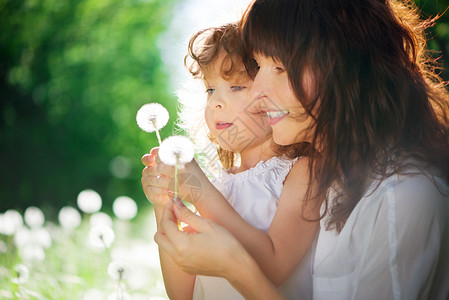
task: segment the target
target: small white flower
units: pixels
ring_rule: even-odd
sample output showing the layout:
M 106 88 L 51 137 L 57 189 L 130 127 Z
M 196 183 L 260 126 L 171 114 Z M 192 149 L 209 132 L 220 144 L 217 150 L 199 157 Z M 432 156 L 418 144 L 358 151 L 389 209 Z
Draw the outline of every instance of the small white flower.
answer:
M 40 227 L 44 224 L 45 220 L 44 214 L 43 214 L 42 210 L 37 207 L 33 206 L 26 208 L 24 215 L 24 218 L 27 225 L 31 227 Z
M 81 221 L 81 216 L 77 209 L 74 208 L 69 206 L 68 206 L 61 208 L 61 209 L 58 214 L 58 218 L 59 222 L 63 228 L 68 229 L 74 229 L 76 228 L 80 225 Z
M 0 214 L 0 234 L 10 235 L 14 234 L 17 230 L 21 228 L 23 224 L 23 220 L 21 215 L 18 211 L 10 209 L 6 211 L 2 214 Z
M 31 231 L 31 238 L 30 242 L 33 243 L 33 242 L 47 249 L 51 247 L 52 241 L 49 231 L 45 228 L 42 227 L 38 228 L 32 228 Z
M 105 226 L 112 227 L 113 223 L 112 219 L 111 218 L 108 214 L 101 212 L 100 212 L 93 214 L 90 218 L 90 226 L 92 227 L 101 226 Z
M 194 155 L 194 147 L 192 142 L 187 137 L 183 136 L 171 136 L 164 140 L 160 146 L 159 151 L 159 156 L 162 162 L 168 165 L 174 166 L 178 164 L 178 167 L 181 167 L 192 160 Z
M 102 200 L 100 195 L 95 191 L 91 189 L 87 189 L 80 192 L 77 198 L 77 204 L 78 206 L 83 212 L 88 213 L 94 213 L 99 211 L 102 205 Z
M 99 225 L 90 229 L 89 236 L 89 241 L 91 245 L 97 248 L 109 248 L 114 240 L 115 239 L 115 235 L 113 229 L 108 226 L 103 225 Z
M 19 248 L 21 248 L 28 243 L 29 243 L 32 238 L 30 229 L 28 229 L 28 228 L 24 226 L 18 230 L 17 231 L 14 236 L 14 241 L 15 245 Z
M 147 132 L 153 132 L 162 129 L 167 123 L 169 119 L 169 114 L 165 107 L 158 103 L 150 103 L 142 106 L 138 111 L 136 116 L 136 120 L 139 127 L 143 130 Z
M 116 280 L 124 280 L 129 276 L 131 268 L 130 265 L 125 262 L 121 260 L 113 260 L 109 265 L 107 271 L 110 277 Z
M 124 220 L 128 220 L 132 219 L 136 216 L 137 212 L 137 206 L 134 200 L 126 196 L 119 196 L 121 197 L 116 198 L 113 203 L 113 211 L 117 218 Z
M 107 300 L 130 300 L 132 299 L 131 296 L 127 293 L 123 291 L 116 291 L 108 296 Z
M 21 264 L 18 264 L 14 266 L 14 270 L 16 274 L 16 276 L 11 279 L 11 283 L 12 282 L 16 284 L 21 284 L 26 283 L 29 277 L 29 271 L 27 267 L 25 265 Z
M 40 245 L 32 243 L 28 243 L 20 249 L 19 253 L 23 260 L 38 261 L 43 261 L 45 258 L 45 252 L 43 248 Z

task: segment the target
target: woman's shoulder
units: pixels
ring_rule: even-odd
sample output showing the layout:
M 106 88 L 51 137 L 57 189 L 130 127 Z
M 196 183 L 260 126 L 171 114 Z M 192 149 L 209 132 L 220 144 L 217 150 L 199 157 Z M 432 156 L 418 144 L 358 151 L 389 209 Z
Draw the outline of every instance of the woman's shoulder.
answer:
M 370 191 L 367 192 L 364 198 L 370 199 L 370 202 L 375 202 L 376 198 L 380 202 L 387 202 L 395 207 L 397 211 L 409 212 L 410 216 L 415 216 L 423 214 L 439 214 L 443 213 L 448 214 L 449 202 L 449 184 L 443 178 L 439 177 L 434 170 L 414 168 L 399 174 L 394 174 L 380 182 L 373 184 Z

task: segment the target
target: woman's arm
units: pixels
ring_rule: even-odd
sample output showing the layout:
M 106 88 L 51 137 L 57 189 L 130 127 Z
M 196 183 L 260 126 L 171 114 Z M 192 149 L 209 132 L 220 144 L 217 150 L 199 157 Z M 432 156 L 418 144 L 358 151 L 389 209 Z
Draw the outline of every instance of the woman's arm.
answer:
M 236 237 L 253 257 L 267 277 L 276 285 L 280 285 L 288 279 L 299 264 L 311 245 L 318 229 L 319 223 L 305 220 L 301 215 L 310 220 L 317 220 L 319 216 L 319 202 L 304 204 L 303 200 L 308 186 L 308 159 L 304 158 L 297 161 L 287 177 L 278 203 L 278 207 L 268 233 L 264 233 L 250 225 L 237 213 L 223 196 L 208 180 L 194 160 L 186 165 L 182 172 L 188 172 L 201 181 L 202 195 L 192 203 L 202 216 L 215 222 L 219 225 L 224 227 Z M 170 178 L 173 174 L 172 168 L 163 164 L 158 164 L 158 171 Z M 165 186 L 169 185 L 167 180 Z
M 180 270 L 178 266 L 174 263 L 172 259 L 163 249 L 159 248 L 159 255 L 161 268 L 166 292 L 170 299 L 182 300 L 183 299 L 188 300 L 192 299 L 195 279 L 196 275 L 188 274 Z M 160 221 L 164 208 L 169 201 L 168 196 L 160 193 L 145 185 L 145 183 L 149 177 L 154 176 L 156 166 L 153 155 L 144 155 L 142 158 L 142 163 L 146 166 L 142 173 L 142 185 L 145 193 L 149 201 L 152 202 L 158 229 L 160 226 Z
M 283 300 L 283 297 L 261 271 L 254 260 L 242 246 L 228 231 L 211 221 L 195 215 L 188 208 L 175 206 L 172 202 L 167 205 L 162 216 L 159 229 L 155 236 L 155 240 L 164 251 L 173 258 L 173 260 L 183 271 L 194 274 L 210 276 L 217 276 L 226 278 L 233 286 L 238 291 L 247 299 L 264 299 Z M 196 232 L 190 233 L 178 231 L 177 224 L 178 219 L 188 224 Z

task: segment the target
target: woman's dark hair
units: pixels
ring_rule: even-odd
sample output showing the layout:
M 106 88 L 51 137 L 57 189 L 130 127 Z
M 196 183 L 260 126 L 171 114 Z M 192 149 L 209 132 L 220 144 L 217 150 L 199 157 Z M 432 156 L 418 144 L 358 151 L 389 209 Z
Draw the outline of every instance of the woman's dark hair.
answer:
M 291 85 L 299 101 L 314 121 L 312 147 L 321 151 L 310 156 L 310 180 L 316 179 L 319 186 L 318 195 L 312 195 L 309 188 L 308 199 L 326 198 L 326 210 L 330 215 L 328 226 L 340 231 L 354 208 L 367 191 L 374 178 L 384 179 L 394 173 L 405 173 L 412 163 L 421 168 L 436 167 L 444 179 L 449 183 L 449 104 L 447 92 L 442 81 L 436 74 L 436 64 L 426 52 L 425 30 L 434 20 L 420 21 L 418 11 L 411 3 L 392 0 L 255 0 L 242 17 L 241 25 L 245 64 L 250 72 L 254 70 L 253 55 L 258 53 L 278 59 L 286 68 Z M 312 71 L 316 89 L 312 96 L 304 91 L 302 80 L 304 70 Z M 332 186 L 338 193 L 333 203 L 328 203 L 327 196 Z

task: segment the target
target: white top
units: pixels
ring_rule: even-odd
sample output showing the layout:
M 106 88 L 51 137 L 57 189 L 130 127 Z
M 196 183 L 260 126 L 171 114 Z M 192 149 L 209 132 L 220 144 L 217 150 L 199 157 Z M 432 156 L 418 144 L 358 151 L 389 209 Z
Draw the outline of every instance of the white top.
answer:
M 325 230 L 325 220 L 322 220 L 313 267 L 313 299 L 449 299 L 449 187 L 442 180 L 435 178 L 439 188 L 445 192 L 444 196 L 435 185 L 432 178 L 421 173 L 414 175 L 394 175 L 384 180 L 373 193 L 367 193 L 355 207 L 339 235 L 334 232 Z
M 213 183 L 234 208 L 248 223 L 262 231 L 267 232 L 275 214 L 279 198 L 283 187 L 283 183 L 286 177 L 296 160 L 274 157 L 264 162 L 260 162 L 254 167 L 246 171 L 240 173 L 234 174 L 223 173 L 221 177 Z M 244 299 L 225 279 L 217 277 L 201 276 L 196 276 L 193 299 L 224 300 Z M 311 272 L 311 267 L 312 256 L 309 252 L 290 278 L 281 286 L 281 290 L 286 297 L 290 299 L 311 299 L 311 287 L 312 283 Z

